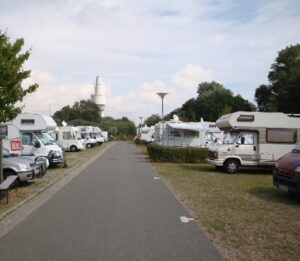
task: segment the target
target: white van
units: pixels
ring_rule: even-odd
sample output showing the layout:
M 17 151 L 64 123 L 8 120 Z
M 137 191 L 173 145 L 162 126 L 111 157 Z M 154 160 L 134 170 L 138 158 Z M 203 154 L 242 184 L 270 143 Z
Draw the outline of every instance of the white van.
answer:
M 231 173 L 237 172 L 240 166 L 274 166 L 275 162 L 283 155 L 292 150 L 295 145 L 300 141 L 300 118 L 282 113 L 248 112 L 239 111 L 231 114 L 225 115 L 217 120 L 216 125 L 225 132 L 223 144 L 210 147 L 208 154 L 208 162 L 213 164 L 218 168 L 223 168 Z
M 69 151 L 78 151 L 85 148 L 85 147 L 82 142 L 80 132 L 77 127 L 69 126 L 63 126 L 58 128 L 55 132 L 56 141 L 60 147 L 61 146 L 64 150 Z
M 62 148 L 58 146 L 54 140 L 48 132 L 49 131 L 53 131 L 57 126 L 55 122 L 52 117 L 40 114 L 28 113 L 20 113 L 15 119 L 10 122 L 7 122 L 8 129 L 7 142 L 13 139 L 21 138 L 22 144 L 22 154 L 32 155 L 46 157 L 48 160 L 50 165 L 55 165 L 64 163 L 64 157 L 63 153 Z
M 81 137 L 81 140 L 82 142 L 86 148 L 90 148 L 95 146 L 98 145 L 97 140 L 91 136 L 91 133 L 93 133 L 93 130 L 88 126 L 77 126 L 78 130 L 79 129 Z
M 90 134 L 92 138 L 96 139 L 98 145 L 100 145 L 104 143 L 104 141 L 105 141 L 103 136 L 102 135 L 102 131 L 99 127 L 95 127 L 91 126 L 90 127 L 92 131 Z

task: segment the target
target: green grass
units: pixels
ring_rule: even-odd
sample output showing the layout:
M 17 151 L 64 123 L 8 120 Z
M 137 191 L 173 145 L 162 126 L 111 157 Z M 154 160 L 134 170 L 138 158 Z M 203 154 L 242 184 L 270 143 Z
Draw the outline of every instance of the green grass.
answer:
M 221 171 L 217 171 L 214 167 L 208 164 L 192 164 L 152 163 L 166 182 L 204 230 L 220 251 L 228 260 L 299 260 L 300 254 L 300 200 L 285 193 L 276 190 L 272 184 L 272 174 L 270 170 L 243 170 L 238 174 L 227 174 Z

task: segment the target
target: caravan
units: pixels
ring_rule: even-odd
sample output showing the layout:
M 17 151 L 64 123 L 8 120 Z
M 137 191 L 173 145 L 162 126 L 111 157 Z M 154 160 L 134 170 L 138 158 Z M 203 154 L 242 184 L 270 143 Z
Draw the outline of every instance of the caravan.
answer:
M 199 122 L 183 122 L 171 121 L 169 122 L 159 123 L 155 125 L 155 133 L 154 135 L 155 139 L 155 143 L 166 146 L 177 147 L 208 147 L 220 141 L 223 136 L 223 132 L 218 128 L 216 126 L 214 122 L 207 122 L 203 121 Z
M 10 122 L 5 123 L 8 127 L 8 134 L 6 139 L 4 142 L 4 146 L 11 152 L 15 149 L 10 144 L 16 144 L 17 140 L 21 140 L 22 145 L 19 149 L 22 154 L 39 156 L 44 157 L 48 159 L 50 165 L 55 165 L 60 164 L 64 162 L 64 157 L 62 149 L 58 146 L 48 132 L 49 131 L 53 131 L 57 126 L 52 117 L 40 114 L 26 113 L 20 113 L 15 119 Z M 15 143 L 11 142 L 15 141 Z
M 300 141 L 300 118 L 281 113 L 247 112 L 240 111 L 231 114 L 225 115 L 218 119 L 216 123 L 218 127 L 226 132 L 222 145 L 217 145 L 210 148 L 208 152 L 208 162 L 212 163 L 218 168 L 223 168 L 231 173 L 237 172 L 240 166 L 274 166 L 276 160 L 289 151 Z

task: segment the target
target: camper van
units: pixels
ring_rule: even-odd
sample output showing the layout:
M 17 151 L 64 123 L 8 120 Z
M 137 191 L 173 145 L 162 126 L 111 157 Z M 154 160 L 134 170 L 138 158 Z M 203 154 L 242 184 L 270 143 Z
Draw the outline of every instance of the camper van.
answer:
M 81 135 L 79 130 L 78 129 L 78 128 L 71 126 L 61 126 L 63 127 L 59 127 L 55 134 L 56 140 L 59 146 L 61 146 L 64 150 L 69 151 L 78 151 L 85 148 L 81 140 Z
M 17 139 L 17 138 L 21 139 L 22 145 L 22 149 L 21 153 L 27 155 L 32 155 L 36 156 L 45 157 L 48 159 L 50 165 L 55 165 L 60 164 L 64 162 L 64 157 L 62 149 L 55 142 L 48 132 L 49 131 L 53 131 L 57 126 L 55 122 L 52 117 L 40 114 L 28 113 L 20 113 L 15 119 L 10 122 L 5 123 L 8 127 L 8 132 L 6 140 L 4 143 L 5 148 L 12 141 Z M 12 151 L 12 147 L 8 146 L 9 151 Z
M 84 145 L 86 148 L 90 148 L 95 146 L 98 145 L 97 141 L 96 139 L 92 137 L 93 133 L 93 129 L 91 127 L 87 126 L 77 126 L 78 130 L 79 129 L 81 137 L 81 140 Z
M 213 164 L 218 168 L 223 168 L 230 173 L 234 173 L 238 171 L 239 167 L 248 166 L 274 166 L 276 160 L 289 151 L 300 141 L 300 118 L 282 113 L 248 112 L 239 111 L 231 114 L 225 115 L 217 120 L 216 125 L 222 130 L 224 130 L 225 134 L 222 145 L 216 145 L 210 148 L 208 152 L 208 162 Z
M 150 126 L 149 128 L 146 124 L 145 126 L 137 128 L 137 135 L 136 137 L 143 141 L 147 144 L 152 143 L 154 140 L 155 126 Z
M 92 132 L 90 134 L 92 138 L 96 139 L 98 145 L 100 145 L 104 143 L 104 141 L 105 141 L 103 136 L 102 135 L 102 130 L 98 127 L 96 127 L 90 126 Z

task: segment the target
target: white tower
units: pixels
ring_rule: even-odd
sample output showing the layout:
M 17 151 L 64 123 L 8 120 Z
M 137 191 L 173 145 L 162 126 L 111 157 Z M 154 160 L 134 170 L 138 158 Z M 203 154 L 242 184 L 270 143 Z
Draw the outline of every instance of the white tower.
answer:
M 96 79 L 95 89 L 95 93 L 92 95 L 91 96 L 91 100 L 96 104 L 97 104 L 100 110 L 100 114 L 102 118 L 104 115 L 104 111 L 106 104 L 106 100 L 104 95 L 103 82 L 101 77 L 97 76 Z

